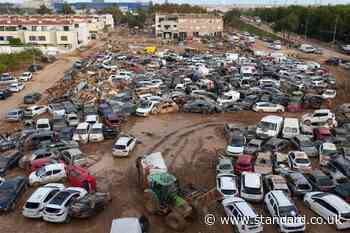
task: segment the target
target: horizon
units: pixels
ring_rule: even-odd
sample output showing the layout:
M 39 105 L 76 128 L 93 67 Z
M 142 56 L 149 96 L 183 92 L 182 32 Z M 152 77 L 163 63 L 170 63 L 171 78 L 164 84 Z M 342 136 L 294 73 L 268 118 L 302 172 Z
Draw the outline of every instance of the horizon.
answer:
M 206 3 L 203 4 L 201 0 L 168 0 L 168 3 L 183 4 L 187 3 L 193 5 L 207 6 L 210 5 L 219 5 L 223 6 L 242 5 L 333 5 L 346 4 L 350 4 L 350 0 L 302 0 L 304 1 L 298 0 L 242 0 L 206 0 Z M 123 2 L 151 2 L 146 0 L 134 0 L 136 1 L 128 0 L 105 0 L 105 2 L 116 2 L 114 3 Z M 6 3 L 21 4 L 26 0 L 0 0 L 0 3 Z M 71 3 L 82 2 L 93 2 L 90 0 L 68 0 L 67 2 Z M 166 0 L 154 0 L 153 3 L 164 3 Z

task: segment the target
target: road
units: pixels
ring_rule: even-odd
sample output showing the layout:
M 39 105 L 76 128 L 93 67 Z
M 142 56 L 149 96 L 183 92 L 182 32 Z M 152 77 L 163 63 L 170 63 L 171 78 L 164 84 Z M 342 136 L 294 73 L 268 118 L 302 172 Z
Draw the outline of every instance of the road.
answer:
M 44 69 L 39 72 L 34 74 L 32 81 L 25 83 L 25 89 L 18 93 L 14 93 L 12 96 L 5 100 L 1 101 L 0 116 L 0 120 L 4 119 L 5 116 L 8 111 L 21 105 L 23 105 L 23 97 L 28 94 L 34 92 L 38 92 L 44 94 L 46 89 L 51 87 L 58 81 L 63 78 L 64 72 L 70 68 L 75 61 L 82 57 L 86 57 L 97 49 L 103 44 L 100 41 L 92 45 L 90 49 L 82 53 L 73 55 L 71 54 L 64 55 L 55 62 L 44 67 Z

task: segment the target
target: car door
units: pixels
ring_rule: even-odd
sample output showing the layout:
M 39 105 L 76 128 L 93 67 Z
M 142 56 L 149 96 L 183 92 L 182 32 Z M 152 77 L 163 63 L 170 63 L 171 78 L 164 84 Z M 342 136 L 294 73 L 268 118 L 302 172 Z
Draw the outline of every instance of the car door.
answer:
M 312 210 L 316 212 L 317 214 L 326 219 L 328 218 L 329 214 L 329 210 L 326 208 L 330 206 L 324 201 L 320 199 L 313 199 L 312 198 L 313 202 L 311 205 Z
M 54 169 L 52 172 L 52 178 L 51 180 L 53 181 L 57 181 L 63 178 L 64 176 L 64 171 L 60 169 Z

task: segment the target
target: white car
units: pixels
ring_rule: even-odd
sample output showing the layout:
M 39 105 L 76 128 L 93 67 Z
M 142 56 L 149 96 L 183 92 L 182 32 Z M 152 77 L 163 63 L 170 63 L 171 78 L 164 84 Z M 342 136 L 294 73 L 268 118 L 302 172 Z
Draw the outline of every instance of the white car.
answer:
M 235 224 L 236 222 L 238 223 L 232 226 L 235 227 L 236 231 L 234 232 L 245 233 L 259 233 L 263 232 L 263 227 L 261 223 L 255 223 L 254 221 L 258 216 L 256 212 L 244 199 L 237 197 L 231 197 L 233 198 L 224 199 L 222 202 L 226 215 L 231 218 L 234 218 Z M 247 219 L 252 219 L 252 223 L 244 221 Z
M 93 124 L 89 131 L 89 142 L 100 142 L 104 140 L 103 131 L 103 124 L 101 123 L 96 123 L 94 124 Z
M 288 154 L 288 164 L 291 169 L 296 170 L 302 172 L 310 172 L 312 169 L 311 162 L 308 157 L 306 153 L 302 151 L 290 151 Z
M 88 193 L 85 189 L 77 187 L 69 187 L 59 192 L 49 201 L 44 209 L 42 214 L 43 218 L 43 220 L 50 222 L 61 223 L 66 222 L 68 223 L 72 217 L 68 214 L 69 210 L 69 204 L 72 200 L 73 199 L 80 199 L 84 197 Z
M 304 201 L 306 206 L 307 206 L 316 213 L 320 216 L 325 219 L 332 219 L 339 220 L 334 222 L 337 230 L 343 230 L 350 229 L 350 204 L 349 204 L 341 198 L 336 195 L 330 193 L 320 192 L 311 192 L 304 195 Z
M 133 150 L 136 145 L 136 138 L 131 136 L 120 136 L 113 146 L 112 151 L 112 155 L 115 157 L 124 157 L 128 156 L 131 151 Z
M 67 176 L 65 168 L 65 165 L 62 163 L 57 163 L 55 164 L 51 164 L 44 166 L 33 172 L 29 175 L 29 183 L 31 186 L 48 183 L 53 182 L 58 182 L 64 180 Z
M 41 218 L 42 216 L 42 211 L 46 205 L 51 199 L 54 195 L 65 188 L 63 184 L 57 183 L 51 183 L 37 189 L 29 198 L 24 205 L 22 211 L 23 216 L 30 218 Z
M 24 83 L 16 82 L 14 83 L 12 83 L 7 86 L 7 89 L 11 92 L 19 92 L 24 89 L 25 86 Z
M 47 106 L 43 105 L 34 105 L 32 106 L 26 107 L 24 111 L 24 115 L 30 117 L 34 117 L 44 113 L 47 112 L 48 108 Z
M 230 140 L 230 142 L 227 146 L 225 151 L 227 156 L 231 156 L 236 157 L 243 154 L 245 148 L 246 140 L 245 136 L 243 134 L 239 134 L 237 135 L 233 135 Z
M 264 196 L 263 185 L 262 176 L 260 173 L 244 172 L 241 175 L 240 196 L 247 201 L 258 202 L 262 201 Z
M 78 125 L 79 123 L 79 118 L 77 114 L 75 113 L 69 113 L 71 114 L 67 114 L 66 117 L 66 121 L 68 125 L 69 126 L 74 127 Z
M 23 73 L 18 77 L 19 81 L 27 82 L 28 81 L 32 79 L 32 73 L 30 72 L 25 72 Z
M 237 179 L 236 175 L 232 174 L 228 174 L 222 173 L 217 175 L 216 180 L 217 190 L 223 195 L 224 199 L 233 197 L 238 195 L 238 190 L 236 181 Z
M 273 190 L 266 194 L 264 199 L 264 203 L 267 209 L 271 216 L 275 218 L 280 218 L 279 224 L 275 224 L 279 226 L 279 232 L 287 233 L 298 232 L 305 232 L 305 224 L 303 218 L 299 214 L 297 209 L 294 203 L 290 200 L 285 192 L 281 190 Z
M 158 101 L 143 101 L 136 110 L 136 115 L 139 116 L 146 116 L 150 115 L 155 108 L 159 103 Z
M 230 92 L 226 92 L 221 95 L 223 96 L 218 97 L 217 101 L 220 106 L 227 104 L 233 103 L 239 100 L 240 98 L 240 93 L 236 91 L 228 91 Z
M 303 124 L 308 125 L 315 127 L 322 127 L 327 126 L 331 128 L 335 127 L 337 126 L 337 122 L 335 116 L 335 114 L 330 111 L 332 110 L 326 109 L 318 109 L 320 110 L 316 110 L 312 113 L 303 115 L 302 118 L 302 122 Z
M 326 89 L 322 94 L 322 98 L 325 99 L 334 99 L 336 96 L 336 90 L 328 89 Z
M 338 151 L 336 146 L 334 143 L 326 142 L 324 143 L 322 143 L 319 147 L 319 162 L 321 166 L 325 166 L 328 162 L 330 160 L 338 154 Z
M 89 123 L 85 122 L 81 123 L 79 123 L 74 132 L 73 136 L 73 140 L 82 143 L 88 143 L 89 127 L 90 127 Z
M 268 102 L 258 102 L 252 107 L 253 111 L 258 112 L 283 112 L 285 111 L 285 107 L 281 105 Z

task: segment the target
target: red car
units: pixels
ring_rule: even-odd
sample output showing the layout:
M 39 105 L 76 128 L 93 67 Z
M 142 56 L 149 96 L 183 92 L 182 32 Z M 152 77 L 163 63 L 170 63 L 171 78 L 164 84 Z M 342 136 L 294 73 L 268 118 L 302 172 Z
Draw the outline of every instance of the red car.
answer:
M 254 172 L 254 161 L 253 156 L 249 155 L 242 155 L 240 156 L 239 156 L 234 166 L 234 172 L 236 175 L 240 175 L 243 172 Z
M 287 111 L 290 112 L 302 112 L 304 108 L 302 99 L 300 98 L 290 98 L 287 107 Z
M 96 188 L 96 179 L 91 175 L 90 174 L 88 170 L 79 166 L 75 165 L 67 165 L 67 168 L 66 166 L 68 176 L 67 179 L 70 185 L 74 187 L 80 187 L 85 189 L 89 192 L 93 192 Z
M 60 163 L 65 163 L 63 162 L 65 161 L 56 159 L 50 158 L 41 158 L 43 159 L 38 159 L 31 161 L 30 166 L 30 170 L 31 172 L 35 171 L 40 168 L 47 165 L 51 164 Z
M 119 128 L 124 120 L 125 119 L 121 116 L 116 114 L 110 114 L 106 116 L 104 120 L 105 125 L 110 128 Z
M 325 127 L 320 127 L 322 128 L 318 128 L 314 129 L 314 139 L 317 140 L 324 141 L 328 141 L 326 140 L 332 137 L 332 134 L 329 128 Z

